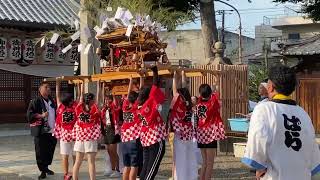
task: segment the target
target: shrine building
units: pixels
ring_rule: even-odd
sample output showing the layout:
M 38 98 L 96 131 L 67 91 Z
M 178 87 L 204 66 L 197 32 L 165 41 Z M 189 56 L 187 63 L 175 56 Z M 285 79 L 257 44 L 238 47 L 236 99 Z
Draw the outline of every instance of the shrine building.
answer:
M 66 46 L 63 41 L 58 39 L 56 43 L 51 44 L 49 39 L 43 39 L 44 35 L 52 30 L 58 30 L 70 33 L 75 32 L 74 28 L 72 28 L 74 21 L 78 19 L 78 11 L 80 8 L 79 1 L 69 0 L 28 1 L 12 0 L 2 0 L 0 3 L 0 94 L 0 123 L 26 123 L 26 110 L 30 100 L 38 94 L 38 86 L 44 77 L 55 77 L 65 75 L 74 75 L 75 63 L 79 61 L 80 56 L 76 45 L 67 52 L 63 54 L 62 49 Z M 72 86 L 65 83 L 62 85 L 63 91 L 72 90 Z M 52 90 L 55 91 L 54 83 L 51 83 Z

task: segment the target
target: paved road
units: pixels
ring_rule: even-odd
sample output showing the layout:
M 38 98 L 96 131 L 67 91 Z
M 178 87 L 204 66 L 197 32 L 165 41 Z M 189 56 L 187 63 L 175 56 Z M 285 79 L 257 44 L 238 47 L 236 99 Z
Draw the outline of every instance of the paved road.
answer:
M 9 137 L 4 135 L 5 131 L 0 131 L 0 180 L 32 180 L 37 179 L 38 172 L 37 167 L 35 162 L 33 140 L 29 135 L 24 135 L 26 131 L 24 130 L 16 130 L 14 137 L 12 132 Z M 240 160 L 231 156 L 224 156 L 220 155 L 216 158 L 214 167 L 215 171 L 215 180 L 226 179 L 226 180 L 239 179 L 254 179 L 248 168 L 245 167 L 239 162 Z M 162 162 L 160 170 L 156 179 L 159 180 L 169 179 L 171 176 L 171 156 L 168 149 L 167 152 Z M 59 145 L 56 150 L 55 157 L 51 169 L 55 171 L 57 174 L 46 179 L 50 180 L 61 180 L 63 175 L 60 163 Z M 110 178 L 103 177 L 103 171 L 105 166 L 103 156 L 104 151 L 100 151 L 97 156 L 97 180 L 110 179 Z M 85 180 L 89 179 L 87 173 L 87 164 L 84 162 L 81 169 L 81 180 Z

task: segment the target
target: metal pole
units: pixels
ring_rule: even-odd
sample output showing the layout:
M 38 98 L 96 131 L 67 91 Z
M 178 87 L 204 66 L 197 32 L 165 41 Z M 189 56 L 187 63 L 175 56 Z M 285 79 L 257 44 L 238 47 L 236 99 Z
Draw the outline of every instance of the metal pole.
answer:
M 222 10 L 222 25 L 221 36 L 222 38 L 221 37 L 221 41 L 224 45 L 225 41 L 225 10 Z
M 223 51 L 221 55 L 223 59 L 224 58 L 225 52 L 225 46 L 226 48 L 225 43 L 225 10 L 223 10 L 222 13 L 222 24 L 221 37 L 222 35 L 221 41 L 223 45 Z
M 233 6 L 232 5 L 220 0 L 214 0 L 216 1 L 224 4 L 230 7 L 236 11 L 238 15 L 239 19 L 239 53 L 238 51 L 239 57 L 239 62 L 241 65 L 242 61 L 242 29 L 241 16 L 238 10 Z
M 265 73 L 268 69 L 268 49 L 266 43 L 267 45 L 266 40 L 266 39 L 264 36 L 264 46 L 263 46 L 265 61 Z
M 240 24 L 239 25 L 239 62 L 241 65 L 242 61 L 242 27 L 241 18 L 239 12 L 237 11 L 238 12 Z

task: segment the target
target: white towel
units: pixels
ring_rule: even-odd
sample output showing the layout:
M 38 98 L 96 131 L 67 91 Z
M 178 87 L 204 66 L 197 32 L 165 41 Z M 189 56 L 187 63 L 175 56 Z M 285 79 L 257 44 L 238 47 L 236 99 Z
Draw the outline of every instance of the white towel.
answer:
M 197 180 L 198 178 L 198 167 L 199 155 L 197 151 L 199 151 L 195 142 L 191 141 L 182 141 L 176 134 L 174 137 L 174 159 L 175 167 L 174 180 L 187 180 L 185 179 L 192 180 Z

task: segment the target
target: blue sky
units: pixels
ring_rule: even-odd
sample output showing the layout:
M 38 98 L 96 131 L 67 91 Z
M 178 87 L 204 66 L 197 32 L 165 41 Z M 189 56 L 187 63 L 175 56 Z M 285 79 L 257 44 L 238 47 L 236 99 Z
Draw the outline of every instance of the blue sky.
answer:
M 282 16 L 286 14 L 294 15 L 295 13 L 289 9 L 299 9 L 299 6 L 294 4 L 281 4 L 273 3 L 272 0 L 252 0 L 252 3 L 250 3 L 246 0 L 229 0 L 228 3 L 233 5 L 234 7 L 238 9 L 241 15 L 243 27 L 243 34 L 247 36 L 254 37 L 254 27 L 263 23 L 264 16 L 271 18 Z M 229 12 L 233 14 L 226 14 L 225 24 L 226 30 L 234 32 L 238 32 L 237 30 L 239 26 L 238 15 L 234 12 Z M 200 29 L 201 27 L 200 20 L 195 23 L 191 23 L 183 25 L 178 29 Z M 225 5 L 215 1 L 215 10 L 227 10 L 232 9 Z M 217 14 L 217 26 L 220 27 L 221 25 L 221 16 Z

